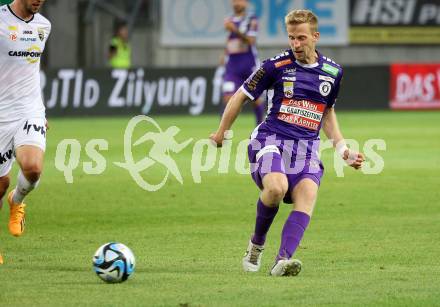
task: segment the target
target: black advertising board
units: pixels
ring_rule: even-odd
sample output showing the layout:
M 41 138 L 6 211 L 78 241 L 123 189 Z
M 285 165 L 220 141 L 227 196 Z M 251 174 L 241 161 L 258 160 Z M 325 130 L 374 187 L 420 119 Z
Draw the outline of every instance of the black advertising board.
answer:
M 140 68 L 132 70 L 86 69 L 68 69 L 50 70 L 42 75 L 42 84 L 46 107 L 48 115 L 62 116 L 103 115 L 161 114 L 183 114 L 198 115 L 204 113 L 218 113 L 221 105 L 221 75 L 217 74 L 215 69 L 153 69 Z
M 91 69 L 67 69 L 49 70 L 42 73 L 42 84 L 45 103 L 48 117 L 59 116 L 93 116 L 150 114 L 154 115 L 171 114 L 191 115 L 196 116 L 202 114 L 219 114 L 222 108 L 221 95 L 222 78 L 220 73 L 214 68 L 181 68 L 177 69 L 161 68 L 141 68 L 130 70 Z M 388 109 L 389 86 L 389 71 L 388 66 L 356 66 L 354 67 L 344 67 L 344 77 L 337 105 L 338 110 L 379 109 Z M 243 112 L 251 111 L 251 107 L 246 105 Z
M 350 44 L 440 44 L 440 0 L 350 0 Z

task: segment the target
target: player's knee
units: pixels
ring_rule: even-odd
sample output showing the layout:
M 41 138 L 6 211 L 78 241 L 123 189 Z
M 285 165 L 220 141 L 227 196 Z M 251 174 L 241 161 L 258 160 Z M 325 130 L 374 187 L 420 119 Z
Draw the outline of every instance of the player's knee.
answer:
M 284 197 L 288 189 L 288 184 L 287 179 L 284 174 L 278 173 L 267 174 L 263 179 L 263 185 L 264 187 L 263 192 L 266 197 L 264 198 L 269 198 L 271 203 L 278 204 Z
M 9 176 L 2 176 L 4 177 L 0 177 L 0 199 L 4 196 L 9 187 L 10 183 L 10 179 Z
M 31 181 L 29 182 L 34 182 L 38 181 L 41 175 L 42 171 L 42 165 L 38 163 L 29 163 L 22 165 L 22 171 L 27 180 Z
M 279 203 L 284 197 L 287 191 L 287 187 L 285 187 L 282 185 L 270 185 L 266 190 L 268 194 L 268 195 L 275 203 Z
M 317 192 L 313 189 L 304 189 L 303 194 L 303 198 L 308 202 L 314 202 L 317 196 Z

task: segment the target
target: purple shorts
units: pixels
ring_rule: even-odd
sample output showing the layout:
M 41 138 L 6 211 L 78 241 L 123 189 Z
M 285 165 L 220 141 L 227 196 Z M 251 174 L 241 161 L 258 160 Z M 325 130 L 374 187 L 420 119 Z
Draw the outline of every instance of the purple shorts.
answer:
M 290 140 L 266 133 L 260 132 L 255 136 L 253 135 L 248 146 L 248 155 L 251 166 L 251 175 L 254 181 L 260 189 L 263 189 L 262 179 L 266 174 L 274 172 L 282 173 L 286 175 L 288 180 L 288 190 L 285 195 L 283 201 L 286 203 L 293 203 L 291 193 L 298 182 L 306 177 L 312 180 L 319 186 L 321 178 L 324 172 L 324 167 L 318 156 L 319 146 L 319 140 Z
M 257 63 L 255 58 L 251 55 L 238 56 L 240 57 L 235 56 L 234 59 L 230 59 L 225 66 L 225 71 L 223 79 L 223 85 L 222 89 L 223 91 L 223 95 L 233 95 L 241 86 L 254 71 L 256 67 Z
M 222 90 L 223 94 L 227 96 L 231 96 L 240 88 L 243 83 L 247 78 L 248 77 L 243 77 L 230 73 L 225 73 L 223 80 Z

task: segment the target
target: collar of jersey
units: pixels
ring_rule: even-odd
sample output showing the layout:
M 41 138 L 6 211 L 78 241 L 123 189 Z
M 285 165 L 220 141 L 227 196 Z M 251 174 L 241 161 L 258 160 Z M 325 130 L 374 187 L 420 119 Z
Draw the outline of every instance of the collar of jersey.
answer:
M 306 64 L 302 63 L 296 59 L 293 53 L 294 52 L 290 50 L 291 58 L 292 56 L 295 61 L 295 63 L 304 68 L 314 68 L 319 66 L 321 61 L 322 56 L 318 50 L 316 50 L 316 52 L 318 56 L 318 58 L 316 62 L 312 64 Z
M 25 20 L 16 15 L 10 7 L 10 5 L 7 5 L 8 8 L 11 14 L 13 14 L 15 17 L 24 22 L 27 23 L 31 22 L 34 18 L 34 15 L 32 15 L 32 16 L 29 20 Z

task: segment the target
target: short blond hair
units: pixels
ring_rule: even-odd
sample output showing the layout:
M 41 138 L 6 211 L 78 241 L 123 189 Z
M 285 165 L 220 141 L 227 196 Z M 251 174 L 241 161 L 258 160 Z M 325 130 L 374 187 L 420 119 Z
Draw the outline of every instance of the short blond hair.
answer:
M 312 11 L 308 10 L 291 10 L 285 17 L 285 24 L 286 26 L 291 25 L 296 25 L 304 23 L 309 23 L 311 28 L 312 32 L 317 32 L 318 30 L 318 19 L 317 17 Z

